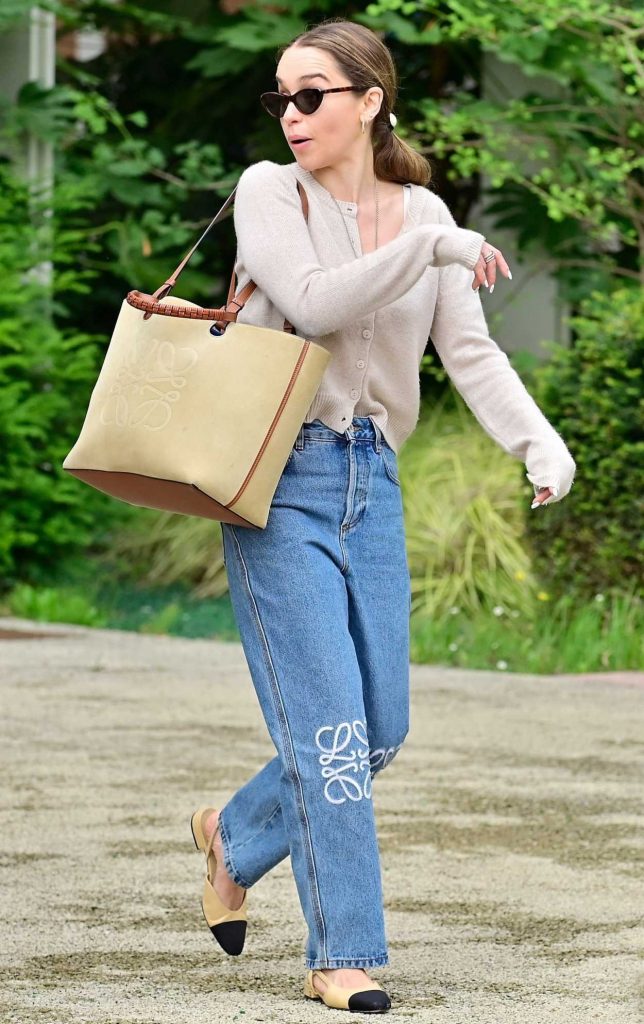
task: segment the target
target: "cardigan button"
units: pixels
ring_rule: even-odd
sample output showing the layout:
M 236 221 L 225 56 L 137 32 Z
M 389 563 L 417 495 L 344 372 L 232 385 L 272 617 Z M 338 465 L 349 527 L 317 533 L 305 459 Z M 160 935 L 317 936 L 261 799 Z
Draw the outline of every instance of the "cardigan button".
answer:
M 350 394 L 353 399 L 357 398 L 359 394 L 358 390 L 354 388 L 354 389 L 351 390 Z
M 372 332 L 368 329 L 363 329 L 362 334 L 363 338 L 367 339 L 371 338 L 372 334 Z
M 356 366 L 359 368 L 364 368 L 365 364 L 365 361 L 361 359 L 356 362 Z

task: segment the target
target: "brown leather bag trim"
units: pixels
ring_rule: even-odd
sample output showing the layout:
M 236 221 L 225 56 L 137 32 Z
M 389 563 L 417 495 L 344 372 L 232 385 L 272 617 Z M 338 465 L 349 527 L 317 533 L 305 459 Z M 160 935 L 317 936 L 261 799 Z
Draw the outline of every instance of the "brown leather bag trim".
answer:
M 218 329 L 223 331 L 228 322 L 235 322 L 238 313 L 243 307 L 256 287 L 255 282 L 249 281 L 239 293 L 233 296 L 236 278 L 234 262 L 231 275 L 226 306 L 220 309 L 207 309 L 195 307 L 174 306 L 170 303 L 161 305 L 160 300 L 166 297 L 174 286 L 181 272 L 204 237 L 221 216 L 234 197 L 236 190 L 235 188 L 197 242 L 181 262 L 170 277 L 151 295 L 134 290 L 129 293 L 126 298 L 129 304 L 143 311 L 146 321 L 154 314 L 173 316 L 180 316 L 185 318 L 214 320 Z M 307 194 L 301 182 L 297 179 L 297 185 L 304 217 L 308 223 L 309 206 Z M 288 333 L 296 333 L 293 326 L 286 317 L 282 329 Z M 229 317 L 229 306 L 234 305 L 238 306 Z
M 194 515 L 255 529 L 260 528 L 208 495 L 196 486 L 188 483 L 151 477 L 141 474 L 127 472 L 65 467 L 68 472 L 84 482 L 109 495 L 144 507 L 164 509 L 187 515 Z M 159 504 L 154 504 L 154 495 L 163 500 Z
M 237 312 L 228 311 L 224 308 L 212 309 L 195 306 L 173 305 L 172 303 L 156 301 L 153 296 L 133 289 L 126 295 L 126 300 L 129 305 L 146 312 L 162 315 L 187 319 L 216 320 L 235 321 Z
M 245 305 L 256 286 L 254 282 L 250 281 L 245 288 L 251 287 L 251 290 L 246 296 L 244 288 L 239 294 L 235 296 L 236 280 L 235 267 L 234 262 L 230 280 L 228 294 L 227 303 L 225 309 L 234 301 L 241 301 L 240 309 Z M 297 185 L 305 221 L 308 222 L 309 208 L 308 196 L 301 182 L 298 180 Z M 284 330 L 290 333 L 294 333 L 294 327 L 285 317 L 284 324 Z M 219 328 L 222 325 L 216 324 Z
M 238 492 L 231 500 L 228 507 L 233 506 L 240 498 L 247 486 L 267 446 L 281 416 L 283 410 L 293 389 L 295 383 L 310 347 L 310 342 L 305 341 L 283 397 L 269 429 L 256 457 L 249 471 Z
M 307 193 L 299 180 L 298 180 L 297 185 L 300 197 L 304 218 L 308 223 L 309 206 Z M 233 299 L 235 287 L 235 269 L 233 264 L 228 294 L 227 304 L 229 304 Z

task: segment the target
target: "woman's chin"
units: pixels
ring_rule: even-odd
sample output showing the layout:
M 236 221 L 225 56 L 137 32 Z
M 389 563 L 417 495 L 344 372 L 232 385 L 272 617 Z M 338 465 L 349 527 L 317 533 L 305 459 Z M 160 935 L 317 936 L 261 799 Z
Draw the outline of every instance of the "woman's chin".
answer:
M 299 166 L 311 172 L 321 168 L 327 165 L 329 161 L 320 158 L 319 153 L 316 158 L 313 155 L 309 156 L 302 154 L 297 154 L 296 151 L 293 155 Z

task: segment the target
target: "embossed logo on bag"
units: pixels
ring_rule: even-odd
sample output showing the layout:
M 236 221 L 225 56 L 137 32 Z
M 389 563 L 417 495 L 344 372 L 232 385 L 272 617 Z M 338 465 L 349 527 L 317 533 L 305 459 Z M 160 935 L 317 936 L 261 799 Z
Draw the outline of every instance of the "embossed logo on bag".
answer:
M 197 362 L 198 353 L 195 349 L 187 347 L 178 348 L 169 342 L 153 338 L 145 338 L 132 346 L 118 371 L 100 414 L 101 422 L 106 425 L 112 423 L 122 427 L 142 426 L 150 430 L 162 430 L 171 419 L 174 404 L 178 401 L 187 382 L 187 374 Z

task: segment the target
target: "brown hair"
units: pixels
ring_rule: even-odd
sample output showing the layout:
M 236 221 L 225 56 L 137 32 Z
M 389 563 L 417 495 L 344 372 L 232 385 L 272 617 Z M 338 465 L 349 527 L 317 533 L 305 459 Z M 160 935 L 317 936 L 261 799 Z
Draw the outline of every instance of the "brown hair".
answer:
M 278 50 L 277 59 L 292 46 L 313 46 L 329 53 L 351 84 L 365 90 L 375 85 L 384 91 L 380 110 L 371 123 L 371 134 L 375 173 L 378 178 L 399 183 L 411 182 L 425 186 L 431 181 L 432 169 L 428 161 L 391 130 L 389 115 L 393 110 L 398 90 L 397 72 L 391 53 L 375 32 L 365 26 L 338 17 L 327 19 L 302 33 Z

